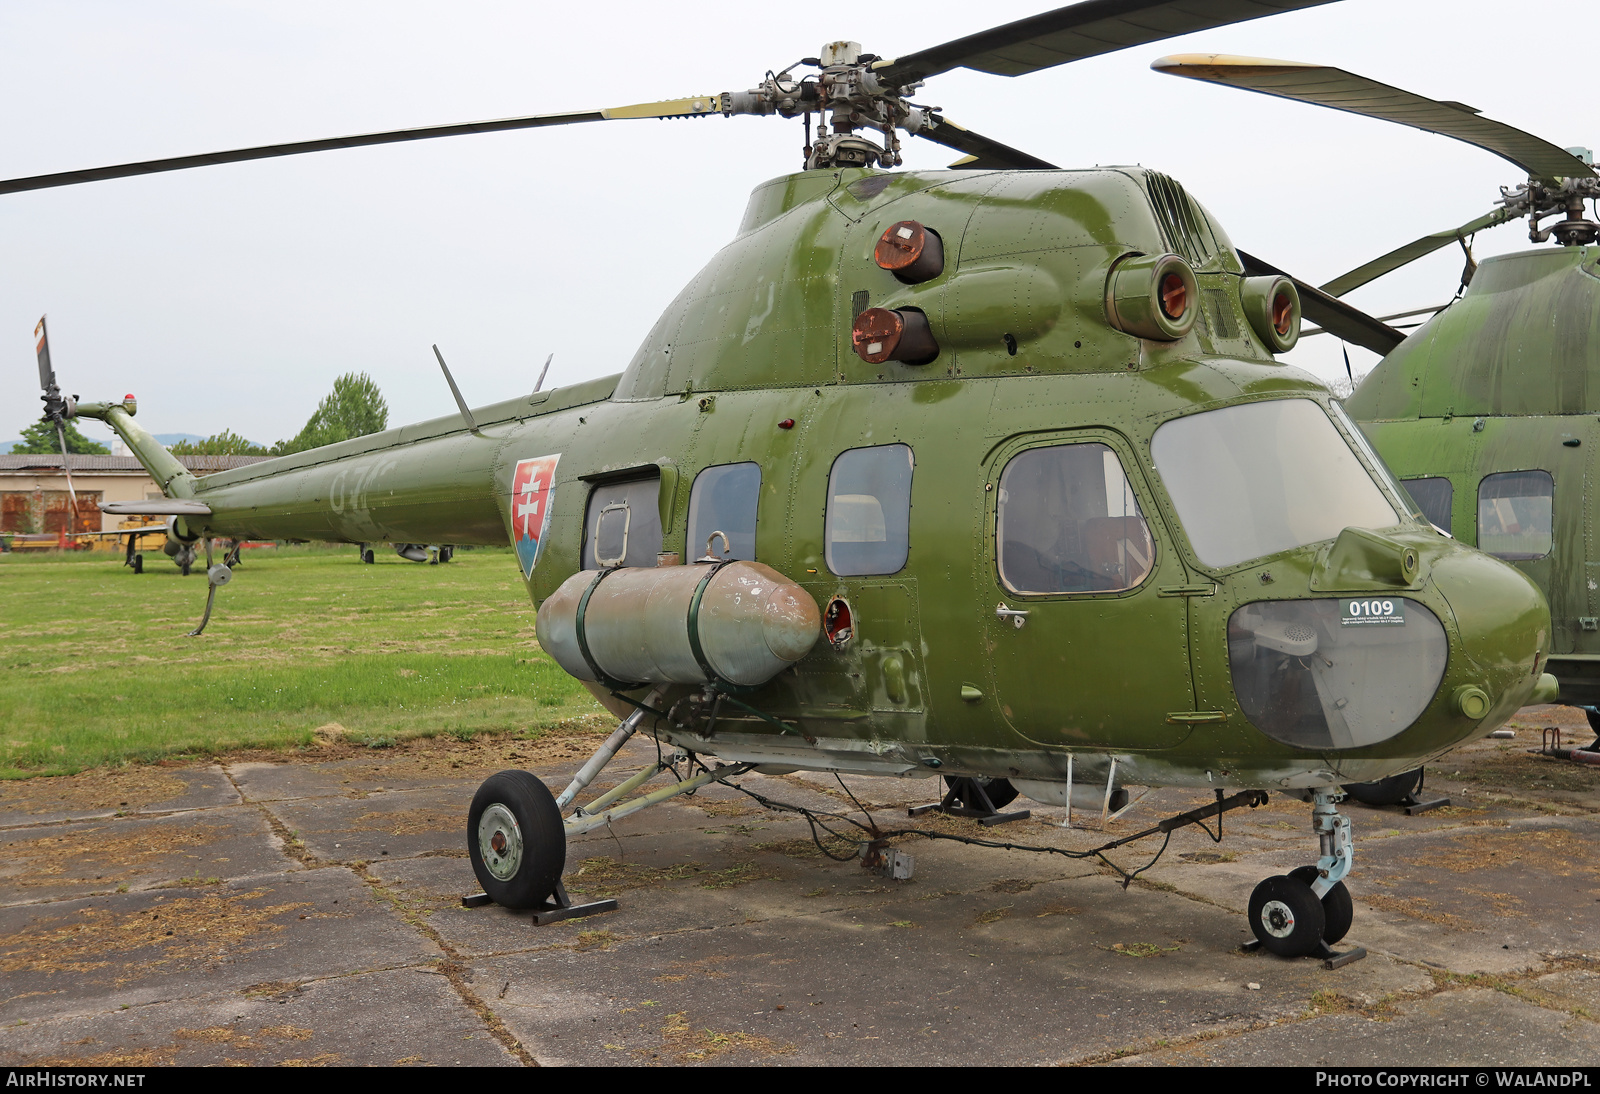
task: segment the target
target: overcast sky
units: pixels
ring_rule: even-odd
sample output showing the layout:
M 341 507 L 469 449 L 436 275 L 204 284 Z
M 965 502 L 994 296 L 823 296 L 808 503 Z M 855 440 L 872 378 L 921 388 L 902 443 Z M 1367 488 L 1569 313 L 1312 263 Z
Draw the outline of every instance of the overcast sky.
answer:
M 339 373 L 367 371 L 389 397 L 392 425 L 432 417 L 454 406 L 428 347 L 439 342 L 469 402 L 484 403 L 527 391 L 552 351 L 551 385 L 618 372 L 676 291 L 731 237 L 753 185 L 799 167 L 800 122 L 748 117 L 606 123 L 318 154 L 4 196 L 0 208 L 0 439 L 17 436 L 39 408 L 31 329 L 48 311 L 55 365 L 65 389 L 93 399 L 138 394 L 141 422 L 153 432 L 237 432 L 266 443 L 294 434 Z M 884 56 L 904 53 L 1046 9 L 1039 0 L 715 7 L 616 2 L 602 4 L 234 2 L 10 2 L 0 13 L 0 178 L 360 131 L 609 106 L 741 88 L 842 36 Z M 1461 100 L 1561 145 L 1600 143 L 1587 69 L 1562 54 L 1593 37 L 1596 9 L 1582 0 L 1548 0 L 1529 13 L 1478 0 L 1347 0 L 1010 79 L 961 70 L 938 77 L 917 96 L 963 124 L 1067 167 L 1138 162 L 1174 174 L 1219 217 L 1237 244 L 1316 284 L 1423 233 L 1452 227 L 1486 211 L 1518 171 L 1494 156 L 1436 136 L 1338 113 L 1154 74 L 1148 64 L 1167 52 L 1216 51 L 1330 63 L 1437 98 Z M 1353 294 L 1352 301 L 1378 315 L 1447 300 L 1455 289 L 1462 258 L 1451 249 Z M 1338 342 L 1314 337 L 1289 359 L 1325 377 L 1344 372 Z M 1479 236 L 1478 256 L 1529 247 L 1521 221 Z M 954 157 L 946 148 L 909 140 L 910 167 L 941 168 Z M 1358 372 L 1376 358 L 1352 348 Z

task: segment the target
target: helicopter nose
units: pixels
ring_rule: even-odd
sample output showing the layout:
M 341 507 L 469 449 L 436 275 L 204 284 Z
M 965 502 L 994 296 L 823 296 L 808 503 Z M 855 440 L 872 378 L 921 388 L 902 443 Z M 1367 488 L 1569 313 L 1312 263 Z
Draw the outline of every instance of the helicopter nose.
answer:
M 1460 700 L 1473 685 L 1488 695 L 1487 709 L 1468 700 L 1457 703 L 1467 717 L 1497 725 L 1531 700 L 1550 650 L 1551 627 L 1548 603 L 1538 586 L 1521 571 L 1491 556 L 1459 548 L 1432 562 L 1431 578 L 1453 613 L 1459 635 L 1459 658 L 1448 673 Z

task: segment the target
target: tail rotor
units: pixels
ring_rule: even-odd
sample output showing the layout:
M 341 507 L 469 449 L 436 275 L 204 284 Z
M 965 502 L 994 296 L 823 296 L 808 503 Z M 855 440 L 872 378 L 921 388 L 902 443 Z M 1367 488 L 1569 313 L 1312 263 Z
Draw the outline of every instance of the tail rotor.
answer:
M 70 469 L 70 456 L 66 436 L 66 419 L 71 418 L 77 398 L 61 395 L 50 358 L 46 317 L 42 316 L 35 328 L 37 358 L 45 412 L 44 417 L 54 424 L 63 458 L 63 466 L 69 497 L 72 533 L 78 529 L 78 507 Z

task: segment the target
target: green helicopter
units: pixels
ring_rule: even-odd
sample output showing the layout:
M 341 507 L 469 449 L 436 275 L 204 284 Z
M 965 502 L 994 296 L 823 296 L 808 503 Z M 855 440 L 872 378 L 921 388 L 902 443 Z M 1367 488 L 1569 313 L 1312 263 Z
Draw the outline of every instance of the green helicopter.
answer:
M 750 113 L 807 119 L 806 166 L 755 188 L 738 233 L 681 292 L 618 375 L 459 412 L 197 480 L 147 435 L 128 406 L 46 393 L 47 416 L 107 421 L 154 474 L 177 536 L 514 545 L 545 650 L 621 719 L 618 728 L 558 795 L 530 772 L 504 771 L 483 783 L 468 812 L 468 850 L 486 900 L 552 917 L 574 914 L 561 883 L 567 839 L 716 780 L 795 770 L 951 780 L 947 806 L 989 812 L 1018 792 L 1053 805 L 1109 800 L 1123 783 L 1217 789 L 1210 815 L 1284 792 L 1310 802 L 1320 858 L 1256 887 L 1248 915 L 1259 944 L 1283 956 L 1326 955 L 1351 927 L 1352 840 L 1339 786 L 1408 771 L 1555 694 L 1548 606 L 1526 574 L 1433 528 L 1318 382 L 1273 358 L 1296 343 L 1303 314 L 1348 337 L 1400 338 L 1391 328 L 1284 274 L 1255 274 L 1220 226 L 1174 179 L 1145 168 L 1062 169 L 961 127 L 908 99 L 924 80 L 959 66 L 1010 75 L 1321 1 L 1091 0 L 894 59 L 839 41 L 749 90 L 622 108 L 272 146 L 0 183 L 15 190 L 385 141 L 589 121 Z M 576 800 L 635 732 L 660 742 L 661 760 L 581 806 Z M 902 131 L 966 153 L 952 171 L 898 171 Z M 677 780 L 648 793 L 644 785 L 669 769 Z M 231 573 L 211 566 L 212 593 Z
M 1585 204 L 1600 198 L 1600 181 L 1587 148 L 1562 148 L 1456 102 L 1439 101 L 1326 66 L 1217 55 L 1192 55 L 1156 61 L 1157 70 L 1356 113 L 1451 137 L 1500 155 L 1525 172 L 1526 182 L 1502 189 L 1495 209 L 1463 225 L 1414 240 L 1321 286 L 1330 295 L 1341 296 L 1438 249 L 1460 243 L 1468 257 L 1458 295 L 1405 339 L 1387 353 L 1344 404 L 1431 523 L 1522 570 L 1546 593 L 1552 613 L 1550 669 L 1561 682 L 1556 701 L 1583 707 L 1594 730 L 1600 728 L 1600 524 L 1596 521 L 1594 487 L 1600 450 L 1600 224 L 1585 215 Z M 1533 243 L 1553 242 L 1558 246 L 1474 260 L 1467 242 L 1478 232 L 1525 216 Z

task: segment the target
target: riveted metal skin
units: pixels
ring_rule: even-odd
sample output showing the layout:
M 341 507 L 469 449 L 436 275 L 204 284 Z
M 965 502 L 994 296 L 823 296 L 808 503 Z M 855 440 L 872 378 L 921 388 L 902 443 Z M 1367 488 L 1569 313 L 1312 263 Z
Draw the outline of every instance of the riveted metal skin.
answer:
M 1150 451 L 1154 431 L 1174 419 L 1261 400 L 1306 400 L 1332 415 L 1328 392 L 1314 377 L 1275 361 L 1250 328 L 1239 290 L 1244 268 L 1224 231 L 1177 183 L 1146 169 L 885 172 L 852 168 L 792 173 L 757 187 L 738 232 L 671 303 L 620 374 L 473 409 L 475 434 L 458 413 L 199 479 L 175 479 L 172 490 L 211 509 L 184 519 L 199 536 L 411 543 L 517 544 L 528 594 L 540 607 L 540 639 L 566 649 L 545 623 L 590 582 L 582 564 L 590 492 L 623 475 L 658 483 L 661 536 L 647 554 L 699 558 L 705 543 L 687 543 L 693 485 L 704 469 L 751 461 L 762 470 L 751 562 L 728 567 L 706 587 L 700 634 L 713 665 L 718 634 L 769 659 L 741 700 L 799 734 L 724 702 L 712 737 L 664 726 L 663 739 L 727 761 L 903 775 L 954 774 L 1064 784 L 1069 756 L 1078 780 L 1106 785 L 1111 760 L 1126 783 L 1277 790 L 1374 780 L 1404 771 L 1500 724 L 1532 694 L 1549 647 L 1549 620 L 1540 591 L 1518 571 L 1406 515 L 1396 490 L 1394 524 L 1332 556 L 1332 538 L 1219 569 L 1199 561 Z M 1305 750 L 1274 741 L 1248 723 L 1232 688 L 1227 621 L 1246 602 L 1396 591 L 1438 617 L 1449 641 L 1448 665 L 1438 691 L 1413 724 L 1385 741 L 1351 750 Z M 996 536 L 1001 477 L 1009 460 L 1033 448 L 1093 442 L 1120 463 L 1154 551 L 1147 578 L 1126 591 L 1015 595 L 1000 583 Z M 905 565 L 895 574 L 835 575 L 826 566 L 830 468 L 846 450 L 903 444 L 913 451 Z M 700 569 L 687 564 L 610 575 L 592 594 L 591 615 L 615 591 L 655 621 L 590 636 L 593 656 L 621 680 L 703 678 L 689 644 L 660 644 L 655 631 L 679 633 Z M 766 615 L 731 603 L 708 625 L 717 592 L 747 566 L 782 584 L 794 607 L 848 604 L 850 641 L 767 651 Z M 932 364 L 864 360 L 855 352 L 851 322 L 867 308 L 923 315 L 940 352 Z M 941 226 L 946 267 L 935 279 L 907 285 L 874 259 L 885 229 L 904 221 Z M 1108 302 L 1126 321 L 1137 284 L 1147 319 L 1160 307 L 1156 263 L 1178 276 L 1187 301 L 1182 318 L 1150 338 L 1108 323 Z M 149 464 L 165 453 L 120 410 L 99 408 Z M 1481 720 L 1457 713 L 1451 697 L 1468 684 L 1492 700 Z M 1376 484 L 1389 482 L 1339 418 L 1329 419 Z M 675 682 L 658 701 L 664 711 L 699 687 Z M 1023 628 L 995 616 L 998 603 L 1029 614 Z M 1594 443 L 1554 450 L 1580 461 L 1600 448 Z M 632 709 L 597 686 L 601 701 L 623 716 Z M 581 678 L 587 666 L 561 652 L 562 664 Z
M 900 221 L 886 229 L 874 249 L 874 259 L 879 267 L 892 273 L 900 281 L 906 284 L 919 284 L 939 276 L 944 270 L 945 259 L 942 238 L 935 232 L 915 221 Z

